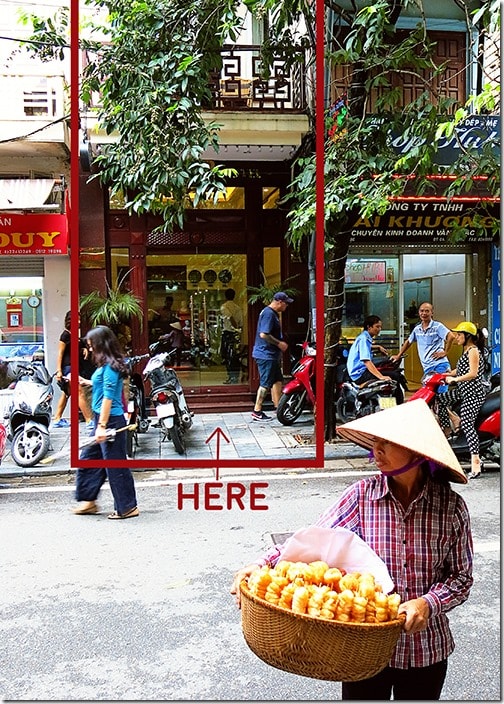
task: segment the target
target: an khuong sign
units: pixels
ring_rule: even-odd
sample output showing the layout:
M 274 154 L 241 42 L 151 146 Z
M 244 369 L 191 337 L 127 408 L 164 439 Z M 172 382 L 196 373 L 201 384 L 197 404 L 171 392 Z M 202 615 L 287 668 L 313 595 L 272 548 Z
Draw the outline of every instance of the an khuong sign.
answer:
M 400 241 L 402 245 L 409 242 L 420 243 L 434 243 L 438 244 L 449 243 L 453 230 L 464 230 L 463 242 L 490 242 L 494 239 L 491 230 L 496 218 L 499 218 L 499 205 L 495 203 L 478 204 L 473 202 L 424 201 L 420 200 L 393 201 L 384 214 L 365 218 L 356 213 L 351 220 L 351 243 L 364 243 Z M 481 226 L 488 230 L 486 236 L 481 234 Z

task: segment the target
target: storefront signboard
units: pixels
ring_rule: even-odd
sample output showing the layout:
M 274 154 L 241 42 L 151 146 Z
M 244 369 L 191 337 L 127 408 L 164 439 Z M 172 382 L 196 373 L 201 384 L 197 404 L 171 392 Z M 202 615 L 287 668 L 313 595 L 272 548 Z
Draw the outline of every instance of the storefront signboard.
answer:
M 345 273 L 345 283 L 384 283 L 386 279 L 386 262 L 374 260 L 366 261 L 361 259 L 357 260 L 348 259 L 346 264 Z
M 494 245 L 492 248 L 492 271 L 491 269 L 492 283 L 491 293 L 492 299 L 492 331 L 491 352 L 492 374 L 500 372 L 501 366 L 501 262 L 500 258 L 501 250 L 499 246 Z
M 478 242 L 492 242 L 493 238 L 490 228 L 499 216 L 499 204 L 490 203 L 483 207 L 473 202 L 424 201 L 420 200 L 394 201 L 383 215 L 375 215 L 369 218 L 364 218 L 356 214 L 351 218 L 351 243 L 379 243 L 396 241 L 402 245 L 412 243 L 447 244 L 452 242 L 454 229 L 462 228 L 465 232 L 465 237 L 459 243 Z M 482 234 L 478 226 L 488 228 L 486 236 Z
M 500 159 L 500 134 L 501 120 L 500 116 L 471 115 L 457 125 L 449 137 L 442 137 L 437 145 L 437 150 L 433 160 L 440 165 L 451 165 L 460 157 L 462 150 L 481 152 L 484 145 L 491 144 L 496 157 Z M 405 139 L 403 135 L 393 138 L 393 147 L 400 153 L 405 153 L 423 142 L 413 135 Z
M 63 214 L 49 214 L 45 213 L 39 214 L 15 214 L 0 212 L 0 255 L 68 255 L 68 229 L 67 216 Z

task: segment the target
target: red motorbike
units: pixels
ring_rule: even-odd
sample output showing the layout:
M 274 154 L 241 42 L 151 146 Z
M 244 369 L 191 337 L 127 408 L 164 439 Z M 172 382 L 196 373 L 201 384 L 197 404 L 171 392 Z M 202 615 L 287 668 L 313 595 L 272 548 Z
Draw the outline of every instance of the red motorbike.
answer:
M 488 394 L 476 418 L 475 425 L 479 439 L 481 459 L 500 464 L 500 388 L 492 388 Z M 423 384 L 408 400 L 409 401 L 421 398 L 436 412 L 436 403 L 439 391 L 446 387 L 445 380 L 446 374 L 435 373 L 425 378 Z M 459 460 L 470 461 L 470 453 L 463 431 L 449 437 L 449 442 L 455 454 Z
M 284 425 L 291 425 L 301 414 L 305 408 L 314 407 L 315 403 L 315 387 L 316 353 L 315 346 L 306 341 L 301 344 L 303 354 L 299 361 L 292 371 L 292 379 L 283 387 L 282 392 L 277 409 L 277 419 Z
M 315 344 L 304 341 L 301 345 L 303 351 L 301 358 L 292 371 L 292 379 L 283 387 L 277 410 L 277 419 L 284 425 L 291 425 L 301 414 L 305 408 L 313 409 L 315 404 L 316 356 Z M 349 345 L 340 342 L 336 349 L 337 360 L 336 365 L 336 378 L 335 401 L 338 397 L 343 385 L 346 369 L 346 361 Z

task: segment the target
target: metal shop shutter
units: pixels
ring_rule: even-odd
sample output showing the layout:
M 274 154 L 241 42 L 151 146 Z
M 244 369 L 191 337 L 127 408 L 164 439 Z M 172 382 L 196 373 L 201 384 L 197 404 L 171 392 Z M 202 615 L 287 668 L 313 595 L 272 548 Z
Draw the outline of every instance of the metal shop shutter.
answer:
M 0 255 L 0 277 L 14 277 L 18 276 L 22 277 L 37 276 L 44 277 L 44 257 L 25 257 L 18 256 Z

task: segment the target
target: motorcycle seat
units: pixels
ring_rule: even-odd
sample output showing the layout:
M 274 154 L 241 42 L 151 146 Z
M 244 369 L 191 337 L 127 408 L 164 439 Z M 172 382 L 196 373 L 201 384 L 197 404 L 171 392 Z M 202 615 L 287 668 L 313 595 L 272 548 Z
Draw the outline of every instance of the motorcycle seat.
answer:
M 491 391 L 486 398 L 480 410 L 476 422 L 476 426 L 481 422 L 487 417 L 491 414 L 499 410 L 500 410 L 500 395 L 499 391 Z

